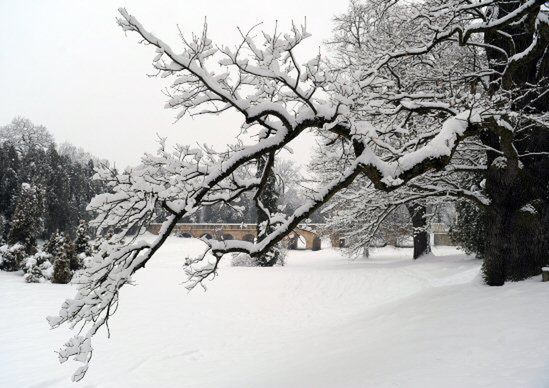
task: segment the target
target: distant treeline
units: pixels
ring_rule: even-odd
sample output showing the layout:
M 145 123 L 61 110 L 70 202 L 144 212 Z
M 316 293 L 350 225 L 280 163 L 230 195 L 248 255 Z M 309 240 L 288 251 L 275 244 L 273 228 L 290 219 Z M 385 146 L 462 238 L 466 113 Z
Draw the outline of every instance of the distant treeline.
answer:
M 81 149 L 66 143 L 58 147 L 45 127 L 34 125 L 30 120 L 23 118 L 16 118 L 9 124 L 0 128 L 0 240 L 5 239 L 12 227 L 14 214 L 19 202 L 26 201 L 21 191 L 24 185 L 30 186 L 39 193 L 40 200 L 39 209 L 33 209 L 33 214 L 39 215 L 40 230 L 38 236 L 45 239 L 57 230 L 73 236 L 80 220 L 89 220 L 90 216 L 85 209 L 92 197 L 104 190 L 101 183 L 93 180 L 95 160 L 92 156 Z M 20 203 L 20 207 L 26 204 Z

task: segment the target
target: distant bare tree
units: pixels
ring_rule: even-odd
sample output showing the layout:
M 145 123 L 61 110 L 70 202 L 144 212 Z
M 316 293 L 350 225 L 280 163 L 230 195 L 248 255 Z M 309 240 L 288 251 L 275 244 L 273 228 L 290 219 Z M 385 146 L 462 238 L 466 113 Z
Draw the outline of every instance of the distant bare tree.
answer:
M 15 117 L 10 124 L 4 126 L 0 126 L 0 143 L 8 142 L 12 144 L 20 154 L 24 154 L 31 148 L 47 149 L 50 145 L 54 144 L 53 138 L 45 126 L 33 124 L 29 119 L 22 117 Z

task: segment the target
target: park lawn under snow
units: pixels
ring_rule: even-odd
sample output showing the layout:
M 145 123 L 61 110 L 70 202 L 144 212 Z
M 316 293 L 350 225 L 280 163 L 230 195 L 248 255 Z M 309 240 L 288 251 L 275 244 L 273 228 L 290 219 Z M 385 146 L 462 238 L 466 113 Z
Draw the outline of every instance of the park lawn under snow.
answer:
M 69 362 L 60 366 L 54 352 L 69 336 L 68 329 L 49 330 L 44 316 L 55 314 L 63 300 L 74 293 L 73 286 L 46 284 L 25 284 L 21 276 L 0 272 L 0 387 L 434 387 L 549 387 L 549 285 L 538 278 L 497 288 L 483 286 L 479 280 L 480 262 L 449 248 L 436 250 L 437 256 L 411 261 L 409 249 L 375 249 L 371 259 L 351 261 L 336 250 L 290 252 L 287 266 L 267 269 L 224 266 L 215 280 L 208 283 L 208 292 L 197 289 L 189 294 L 181 284 L 184 277 L 181 267 L 186 253 L 199 251 L 203 245 L 199 240 L 171 238 L 142 272 L 136 275 L 137 286 L 123 288 L 120 308 L 111 323 L 111 339 L 103 333 L 95 339 L 93 360 L 86 378 L 75 386 L 69 380 L 77 364 Z

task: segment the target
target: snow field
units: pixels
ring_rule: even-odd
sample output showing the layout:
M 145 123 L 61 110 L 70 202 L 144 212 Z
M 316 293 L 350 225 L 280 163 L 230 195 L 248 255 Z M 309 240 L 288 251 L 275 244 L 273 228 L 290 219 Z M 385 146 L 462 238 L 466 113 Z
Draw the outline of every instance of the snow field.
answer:
M 549 346 L 543 346 L 549 326 L 549 287 L 537 278 L 496 288 L 484 287 L 479 279 L 480 262 L 460 254 L 452 248 L 434 250 L 440 256 L 411 261 L 409 249 L 384 248 L 372 250 L 372 259 L 351 261 L 334 249 L 290 252 L 287 266 L 267 269 L 224 266 L 215 280 L 207 283 L 207 293 L 197 288 L 189 294 L 181 284 L 185 276 L 181 268 L 185 254 L 199 251 L 204 245 L 197 240 L 171 237 L 153 260 L 135 278 L 138 285 L 122 289 L 120 309 L 110 323 L 111 339 L 102 334 L 94 340 L 94 357 L 86 377 L 78 386 L 86 387 L 466 387 L 549 387 Z M 67 329 L 49 330 L 44 316 L 55 314 L 64 298 L 73 296 L 73 287 L 53 284 L 25 284 L 21 276 L 0 272 L 0 387 L 74 387 L 69 378 L 77 365 L 71 362 L 59 366 L 54 352 L 70 337 Z

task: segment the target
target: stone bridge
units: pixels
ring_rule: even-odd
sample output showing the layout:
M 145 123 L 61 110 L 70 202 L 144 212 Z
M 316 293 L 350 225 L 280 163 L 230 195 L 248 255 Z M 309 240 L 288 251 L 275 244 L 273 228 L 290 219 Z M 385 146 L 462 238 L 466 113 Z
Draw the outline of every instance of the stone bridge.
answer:
M 197 224 L 193 223 L 180 223 L 175 226 L 173 233 L 178 236 L 188 238 L 211 238 L 227 240 L 239 240 L 253 242 L 257 236 L 256 224 L 206 223 Z M 310 250 L 321 250 L 321 244 L 320 236 L 318 231 L 325 225 L 322 224 L 300 224 L 283 240 L 283 244 L 289 249 L 298 249 L 298 240 L 301 238 L 305 243 L 305 249 Z M 148 229 L 152 234 L 158 234 L 162 224 L 151 224 Z

